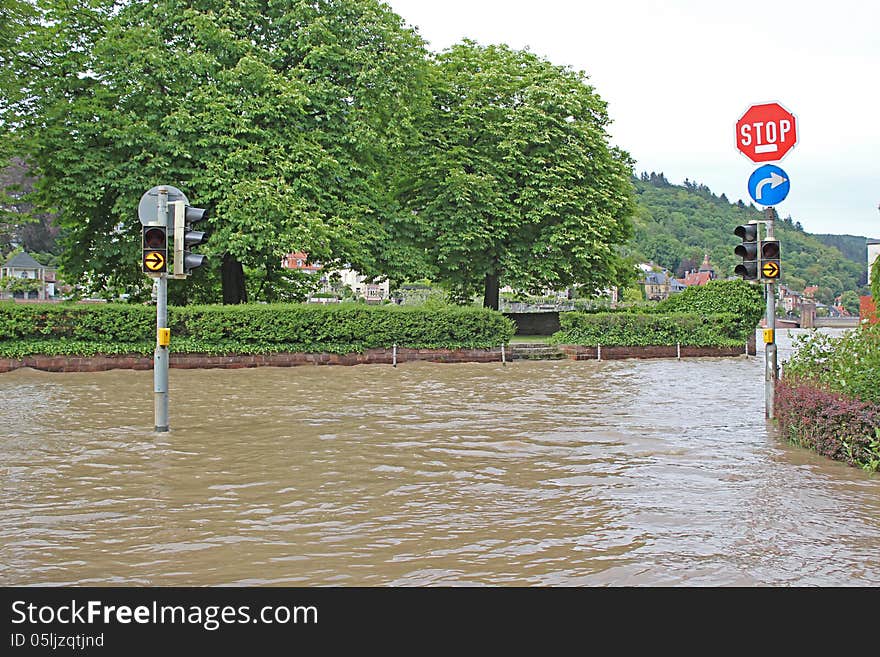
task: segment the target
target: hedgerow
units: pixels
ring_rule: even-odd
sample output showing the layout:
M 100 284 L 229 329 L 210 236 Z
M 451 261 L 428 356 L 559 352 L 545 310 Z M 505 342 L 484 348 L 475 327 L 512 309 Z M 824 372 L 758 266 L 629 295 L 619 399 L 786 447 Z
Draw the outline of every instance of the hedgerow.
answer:
M 560 314 L 561 330 L 552 336 L 552 340 L 559 344 L 618 346 L 668 346 L 675 345 L 723 347 L 745 345 L 754 330 L 754 325 L 744 321 L 741 316 L 730 313 L 720 313 L 704 315 L 695 313 L 653 314 L 617 313 L 589 313 L 568 312 Z
M 692 286 L 653 306 L 616 309 L 611 312 L 568 312 L 560 314 L 561 330 L 552 336 L 553 342 L 565 344 L 620 346 L 665 346 L 674 345 L 727 347 L 743 345 L 752 337 L 763 312 L 763 297 L 760 289 L 741 280 L 711 281 L 706 286 Z
M 256 354 L 288 352 L 327 353 L 356 353 L 372 348 L 397 346 L 415 348 L 488 348 L 509 342 L 515 331 L 515 324 L 500 313 L 484 309 L 448 307 L 427 309 L 392 306 L 368 306 L 360 304 L 336 304 L 329 306 L 298 304 L 170 307 L 168 311 L 168 323 L 172 336 L 170 351 L 179 353 Z M 121 304 L 24 304 L 0 303 L 0 357 L 19 357 L 31 354 L 63 355 L 132 354 L 151 354 L 155 345 L 156 317 L 153 307 Z
M 656 305 L 656 313 L 700 313 L 706 315 L 721 313 L 732 313 L 741 317 L 743 325 L 749 326 L 750 332 L 754 330 L 764 313 L 765 307 L 763 293 L 760 287 L 741 280 L 713 280 L 702 286 L 690 286 L 681 292 L 670 296 Z

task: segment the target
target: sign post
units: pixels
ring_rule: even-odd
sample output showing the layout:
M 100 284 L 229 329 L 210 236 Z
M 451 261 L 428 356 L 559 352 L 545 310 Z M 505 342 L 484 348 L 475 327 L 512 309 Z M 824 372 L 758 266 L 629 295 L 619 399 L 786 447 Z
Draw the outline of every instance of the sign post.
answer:
M 790 187 L 789 176 L 780 168 L 771 164 L 765 164 L 754 171 L 748 181 L 749 194 L 756 203 L 766 206 L 764 211 L 765 237 L 758 255 L 759 275 L 765 284 L 765 298 L 766 302 L 764 339 L 765 345 L 765 415 L 769 420 L 775 417 L 775 389 L 778 377 L 777 348 L 775 341 L 776 281 L 780 275 L 779 244 L 774 235 L 775 210 L 773 206 L 786 198 Z M 769 162 L 781 160 L 797 143 L 798 135 L 797 120 L 794 114 L 777 102 L 754 104 L 746 110 L 736 123 L 736 145 L 738 150 L 755 163 Z M 770 251 L 774 251 L 772 259 L 766 257 Z
M 776 303 L 774 279 L 770 278 L 766 283 L 765 290 L 766 298 L 765 321 L 766 329 L 769 333 L 769 343 L 765 337 L 765 416 L 769 419 L 775 419 L 775 389 L 778 376 L 777 353 L 777 346 L 775 342 L 775 329 Z M 774 240 L 774 222 L 776 215 L 775 210 L 769 206 L 765 211 L 766 241 Z M 762 277 L 766 274 L 762 265 Z M 778 266 L 776 272 L 778 276 Z
M 156 344 L 154 354 L 154 404 L 155 432 L 169 432 L 168 404 L 169 400 L 168 381 L 170 332 L 167 321 L 167 285 L 170 271 L 169 260 L 173 260 L 173 279 L 186 279 L 192 270 L 204 264 L 207 258 L 200 254 L 190 253 L 184 249 L 203 243 L 207 237 L 204 232 L 191 230 L 192 224 L 203 219 L 206 213 L 204 209 L 191 207 L 185 194 L 174 186 L 162 185 L 151 188 L 141 196 L 138 208 L 139 219 L 142 225 L 142 272 L 155 279 L 157 317 L 156 322 Z M 172 239 L 172 257 L 169 258 L 168 248 L 169 234 Z M 169 221 L 169 212 L 174 213 Z
M 168 375 L 169 361 L 167 340 L 161 339 L 168 332 L 167 321 L 167 263 L 162 272 L 158 275 L 157 286 L 157 336 L 154 354 L 154 431 L 159 432 L 169 432 L 168 405 Z M 157 213 L 159 221 L 163 219 L 167 230 L 168 190 L 164 187 L 160 187 L 158 191 Z

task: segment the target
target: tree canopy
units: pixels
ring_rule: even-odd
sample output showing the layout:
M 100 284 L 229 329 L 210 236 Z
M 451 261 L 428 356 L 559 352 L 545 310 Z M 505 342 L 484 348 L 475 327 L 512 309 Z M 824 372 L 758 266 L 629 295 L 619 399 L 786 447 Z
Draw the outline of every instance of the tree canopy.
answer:
M 485 306 L 498 308 L 498 285 L 509 285 L 519 290 L 537 292 L 545 288 L 559 289 L 577 283 L 596 290 L 617 283 L 626 268 L 615 247 L 629 237 L 629 215 L 633 212 L 629 155 L 608 145 L 606 106 L 581 73 L 553 64 L 529 52 L 465 41 L 437 56 L 431 79 L 433 105 L 424 118 L 423 139 L 401 184 L 404 201 L 413 214 L 406 222 L 417 226 L 403 237 L 420 246 L 440 279 L 448 282 L 454 295 L 462 300 L 483 291 Z
M 75 3 L 41 0 L 35 3 L 2 1 L 18 11 L 1 15 L 15 26 L 13 38 L 2 45 L 4 99 L 0 119 L 38 175 L 37 193 L 44 206 L 57 208 L 65 237 L 64 268 L 69 279 L 113 292 L 149 289 L 137 266 L 140 232 L 136 210 L 141 194 L 159 183 L 180 187 L 194 205 L 209 208 L 211 236 L 205 251 L 214 257 L 210 275 L 216 276 L 222 262 L 225 302 L 245 300 L 242 265 L 271 281 L 278 276 L 282 255 L 293 249 L 307 251 L 314 260 L 349 262 L 368 275 L 384 272 L 400 260 L 388 251 L 385 224 L 400 208 L 386 181 L 415 137 L 413 114 L 419 110 L 426 59 L 422 40 L 379 0 L 162 0 L 155 2 L 96 0 Z

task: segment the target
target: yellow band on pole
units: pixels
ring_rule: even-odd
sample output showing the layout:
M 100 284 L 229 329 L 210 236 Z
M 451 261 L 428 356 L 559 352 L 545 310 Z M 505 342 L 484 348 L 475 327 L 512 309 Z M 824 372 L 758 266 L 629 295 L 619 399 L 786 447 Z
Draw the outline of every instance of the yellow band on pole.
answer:
M 170 328 L 159 328 L 157 338 L 159 346 L 163 346 L 167 347 L 170 343 Z

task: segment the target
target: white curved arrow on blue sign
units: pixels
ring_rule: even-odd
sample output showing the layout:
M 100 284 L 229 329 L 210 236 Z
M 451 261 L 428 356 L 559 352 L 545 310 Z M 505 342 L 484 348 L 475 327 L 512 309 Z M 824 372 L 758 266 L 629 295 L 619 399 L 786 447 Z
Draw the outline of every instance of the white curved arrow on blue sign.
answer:
M 767 164 L 760 167 L 753 172 L 748 181 L 748 188 L 751 198 L 757 203 L 767 206 L 776 205 L 786 198 L 790 189 L 790 180 L 785 171 L 774 165 Z

